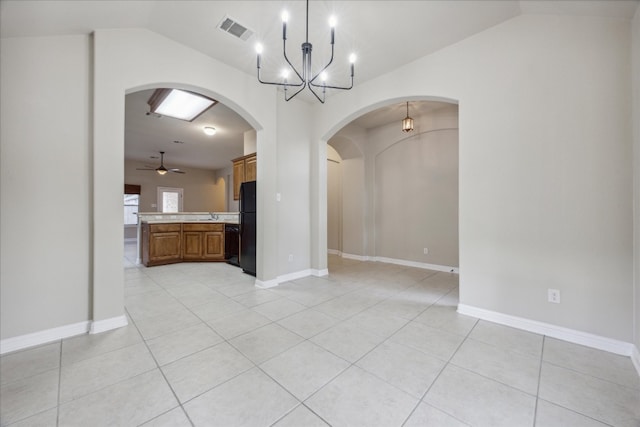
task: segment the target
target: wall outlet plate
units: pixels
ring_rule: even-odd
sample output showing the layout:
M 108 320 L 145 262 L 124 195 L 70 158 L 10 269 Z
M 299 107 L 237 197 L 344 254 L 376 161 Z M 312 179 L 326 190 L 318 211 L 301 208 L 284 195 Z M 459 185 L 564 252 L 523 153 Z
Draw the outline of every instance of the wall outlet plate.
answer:
M 560 304 L 560 291 L 557 289 L 548 289 L 548 302 Z

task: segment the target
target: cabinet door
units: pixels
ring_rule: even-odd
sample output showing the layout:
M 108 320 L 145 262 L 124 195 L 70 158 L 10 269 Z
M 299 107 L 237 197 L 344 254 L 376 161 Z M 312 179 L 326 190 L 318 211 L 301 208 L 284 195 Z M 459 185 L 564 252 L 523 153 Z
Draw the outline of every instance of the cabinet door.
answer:
M 222 232 L 203 232 L 204 242 L 204 246 L 203 257 L 206 259 L 224 259 L 224 240 Z
M 233 192 L 234 192 L 233 196 L 234 200 L 239 200 L 240 188 L 241 183 L 244 182 L 245 170 L 245 164 L 243 159 L 234 161 L 233 166 Z
M 180 260 L 181 256 L 181 232 L 160 232 L 158 233 L 150 233 L 149 240 L 149 262 L 162 261 L 169 261 Z
M 202 258 L 203 252 L 203 232 L 183 232 L 183 251 L 182 255 L 183 259 L 188 260 L 198 260 Z
M 251 156 L 253 157 L 248 157 L 245 161 L 245 182 L 248 181 L 255 181 L 257 178 L 257 157 L 255 156 Z

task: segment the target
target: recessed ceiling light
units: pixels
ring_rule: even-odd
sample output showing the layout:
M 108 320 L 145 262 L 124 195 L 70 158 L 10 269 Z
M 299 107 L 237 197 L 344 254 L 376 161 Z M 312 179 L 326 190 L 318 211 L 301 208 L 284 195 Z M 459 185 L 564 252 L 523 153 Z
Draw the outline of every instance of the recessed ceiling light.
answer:
M 148 102 L 152 113 L 154 113 L 187 121 L 192 121 L 209 108 L 216 104 L 217 101 L 202 95 L 187 91 L 175 89 L 160 88 L 155 90 Z
M 216 131 L 217 130 L 213 127 L 211 127 L 207 126 L 203 128 L 204 133 L 209 136 L 215 135 Z

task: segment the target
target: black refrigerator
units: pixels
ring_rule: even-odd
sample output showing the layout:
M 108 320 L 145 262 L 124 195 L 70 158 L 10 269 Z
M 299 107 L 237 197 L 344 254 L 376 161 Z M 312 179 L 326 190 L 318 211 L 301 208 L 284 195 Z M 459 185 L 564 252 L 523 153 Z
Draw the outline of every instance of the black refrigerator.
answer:
M 239 260 L 240 266 L 245 273 L 256 276 L 256 232 L 257 228 L 256 221 L 256 181 L 249 181 L 241 184 L 240 191 L 240 237 Z

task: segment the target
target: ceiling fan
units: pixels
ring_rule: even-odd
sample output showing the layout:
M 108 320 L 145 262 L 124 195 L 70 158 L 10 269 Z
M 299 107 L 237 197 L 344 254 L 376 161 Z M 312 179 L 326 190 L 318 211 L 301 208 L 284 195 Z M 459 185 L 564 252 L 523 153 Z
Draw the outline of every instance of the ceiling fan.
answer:
M 137 170 L 142 170 L 155 171 L 160 175 L 164 175 L 168 172 L 183 174 L 187 173 L 186 172 L 179 170 L 181 169 L 173 168 L 167 169 L 164 165 L 163 163 L 164 151 L 160 151 L 161 157 L 161 163 L 159 167 L 155 168 L 154 168 L 150 166 L 146 168 L 137 168 Z

